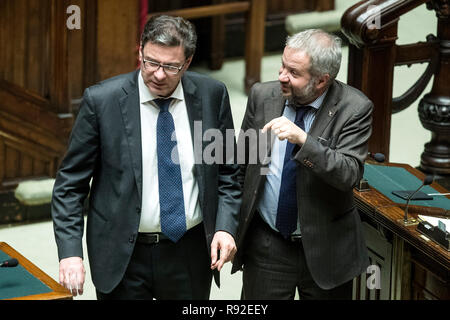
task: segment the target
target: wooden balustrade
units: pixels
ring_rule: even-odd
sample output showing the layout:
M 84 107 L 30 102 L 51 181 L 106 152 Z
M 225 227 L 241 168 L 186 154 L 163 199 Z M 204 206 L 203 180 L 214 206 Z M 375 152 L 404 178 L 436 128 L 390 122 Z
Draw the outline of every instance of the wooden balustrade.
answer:
M 425 145 L 425 149 L 421 157 L 421 170 L 441 175 L 450 175 L 450 44 L 449 7 L 447 1 L 437 0 L 430 1 L 422 0 L 370 0 L 360 2 L 349 8 L 342 17 L 341 23 L 343 32 L 350 41 L 348 79 L 349 84 L 360 89 L 374 102 L 373 125 L 373 132 L 369 144 L 369 150 L 373 152 L 383 152 L 389 160 L 389 153 L 391 122 L 392 113 L 399 112 L 408 107 L 421 96 L 430 79 L 434 76 L 432 91 L 421 98 L 419 105 L 419 117 L 424 127 L 432 132 L 432 140 Z M 438 21 L 437 34 L 428 36 L 425 42 L 403 45 L 396 45 L 398 22 L 400 17 L 406 13 L 421 5 L 426 5 L 428 9 L 435 11 Z M 395 66 L 408 65 L 427 62 L 428 67 L 412 87 L 399 97 L 393 97 L 393 81 Z

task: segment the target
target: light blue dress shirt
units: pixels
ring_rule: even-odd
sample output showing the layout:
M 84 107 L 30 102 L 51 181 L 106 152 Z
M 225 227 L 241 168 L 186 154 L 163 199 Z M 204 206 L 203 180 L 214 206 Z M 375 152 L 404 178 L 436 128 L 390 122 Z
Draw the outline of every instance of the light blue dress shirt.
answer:
M 287 143 L 286 139 L 282 141 L 276 138 L 273 143 L 268 173 L 266 177 L 266 181 L 263 192 L 257 207 L 263 219 L 270 227 L 276 231 L 278 231 L 276 227 L 276 220 L 280 187 L 286 147 Z M 318 98 L 308 105 L 312 107 L 304 116 L 305 132 L 308 133 L 315 118 L 317 110 L 319 109 L 325 97 L 328 90 L 318 97 Z M 293 107 L 289 107 L 288 100 L 286 100 L 283 116 L 293 122 L 295 121 L 296 112 Z M 300 235 L 300 228 L 299 221 L 297 221 L 297 229 L 293 233 L 293 235 Z

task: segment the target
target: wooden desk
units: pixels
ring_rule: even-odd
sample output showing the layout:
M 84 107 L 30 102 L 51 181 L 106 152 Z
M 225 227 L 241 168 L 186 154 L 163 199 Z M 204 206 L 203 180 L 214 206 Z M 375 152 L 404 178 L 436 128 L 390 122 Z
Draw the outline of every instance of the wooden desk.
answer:
M 362 275 L 355 283 L 354 290 L 354 299 L 389 299 L 393 300 L 402 299 L 450 299 L 450 253 L 433 241 L 426 238 L 416 230 L 417 226 L 404 226 L 400 221 L 404 217 L 404 212 L 397 204 L 377 190 L 372 187 L 370 191 L 358 192 L 355 188 L 354 193 L 356 201 L 366 232 L 366 238 L 371 262 L 379 266 L 381 270 L 381 289 L 374 292 L 366 289 L 366 275 Z M 387 166 L 402 167 L 412 174 L 420 179 L 424 178 L 424 174 L 408 165 L 391 163 Z M 448 192 L 446 189 L 434 182 L 431 186 L 439 192 Z
M 0 241 L 0 251 L 12 258 L 16 258 L 20 265 L 14 268 L 14 269 L 21 267 L 24 274 L 27 272 L 32 275 L 34 281 L 39 280 L 44 288 L 45 287 L 44 293 L 39 293 L 16 297 L 10 297 L 9 300 L 53 300 L 72 299 L 72 296 L 70 292 L 55 281 L 36 266 L 6 243 Z M 13 268 L 1 268 L 4 270 L 0 270 L 0 285 L 2 282 L 1 277 L 5 275 L 8 270 Z M 9 279 L 8 286 L 11 290 L 14 290 L 14 279 Z M 27 273 L 26 276 L 30 276 Z M 0 299 L 4 299 L 1 296 Z

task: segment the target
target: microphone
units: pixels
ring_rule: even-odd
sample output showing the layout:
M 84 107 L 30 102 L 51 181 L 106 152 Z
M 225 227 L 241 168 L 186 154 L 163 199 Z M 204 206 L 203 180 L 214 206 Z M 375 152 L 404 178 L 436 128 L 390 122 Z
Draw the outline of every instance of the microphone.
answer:
M 14 258 L 7 260 L 0 263 L 0 267 L 16 267 L 18 264 L 18 260 Z
M 407 198 L 406 204 L 404 212 L 403 224 L 406 225 L 412 225 L 417 223 L 416 219 L 408 220 L 408 209 L 410 200 L 414 199 L 413 197 L 418 193 L 420 189 L 426 185 L 430 185 L 433 182 L 434 178 L 433 176 L 427 175 L 424 179 L 421 185 L 414 191 L 412 193 L 408 191 L 405 191 L 405 193 L 410 193 Z M 425 195 L 428 197 L 427 193 Z M 393 192 L 395 195 L 394 191 Z
M 377 162 L 381 163 L 385 161 L 385 155 L 381 153 L 375 153 L 375 154 L 371 152 L 368 152 L 368 155 L 369 157 Z

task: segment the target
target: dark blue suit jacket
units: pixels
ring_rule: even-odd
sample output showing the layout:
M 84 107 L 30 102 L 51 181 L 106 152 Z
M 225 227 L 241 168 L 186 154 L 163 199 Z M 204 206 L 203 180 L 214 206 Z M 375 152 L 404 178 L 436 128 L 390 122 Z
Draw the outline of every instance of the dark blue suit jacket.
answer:
M 83 257 L 82 242 L 84 224 L 83 213 L 83 202 L 89 194 L 89 210 L 87 218 L 87 242 L 90 267 L 94 284 L 101 292 L 108 293 L 119 283 L 123 276 L 133 251 L 139 227 L 142 198 L 142 161 L 140 108 L 137 76 L 137 71 L 106 80 L 85 90 L 81 107 L 72 131 L 68 148 L 57 175 L 53 193 L 52 208 L 55 235 L 60 259 L 73 256 Z M 239 169 L 237 165 L 211 164 L 198 163 L 197 158 L 194 173 L 199 185 L 199 200 L 202 211 L 207 244 L 209 250 L 214 233 L 219 230 L 227 231 L 234 236 L 237 228 L 237 217 L 240 205 L 241 189 L 236 177 Z M 233 129 L 233 124 L 228 94 L 225 86 L 220 82 L 196 73 L 186 72 L 181 78 L 193 139 L 201 137 L 194 137 L 194 121 L 201 121 L 203 132 L 212 128 L 221 130 L 225 138 L 225 129 Z M 194 141 L 204 149 L 209 142 Z M 217 272 L 214 275 L 219 286 L 219 276 Z M 92 177 L 92 186 L 88 185 Z

